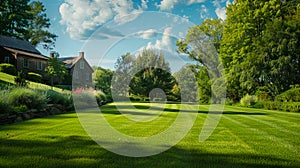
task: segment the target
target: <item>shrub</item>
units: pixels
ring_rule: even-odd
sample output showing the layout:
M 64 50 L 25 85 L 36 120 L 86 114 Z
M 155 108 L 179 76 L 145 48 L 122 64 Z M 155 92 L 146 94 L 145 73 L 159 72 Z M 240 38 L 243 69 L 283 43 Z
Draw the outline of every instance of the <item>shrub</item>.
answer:
M 19 105 L 21 106 L 16 106 L 12 108 L 14 112 L 20 113 L 18 112 L 24 112 L 28 110 L 28 107 L 25 105 Z
M 13 112 L 12 106 L 8 103 L 7 98 L 7 97 L 9 94 L 9 90 L 1 90 L 0 93 L 0 114 L 5 114 Z
M 246 94 L 240 101 L 241 106 L 248 107 L 252 106 L 253 105 L 257 102 L 257 100 L 256 96 L 252 95 Z
M 45 108 L 47 100 L 46 97 L 46 95 L 38 93 L 39 92 L 26 88 L 14 88 L 10 93 L 8 97 L 8 103 L 16 107 L 24 105 L 29 109 L 37 109 L 39 110 Z
M 257 102 L 253 105 L 250 107 L 255 108 L 261 109 L 264 108 L 264 103 L 260 101 Z
M 74 105 L 76 105 L 76 107 L 81 109 L 82 108 L 93 107 L 97 106 L 97 103 L 96 96 L 93 92 L 89 91 L 83 91 L 80 93 L 74 93 L 73 96 Z
M 3 64 L 0 64 L 0 72 L 2 72 L 12 75 L 16 75 L 17 73 L 17 71 L 14 65 L 5 63 L 1 63 Z
M 105 94 L 106 93 L 104 93 L 101 91 L 97 91 L 96 97 L 98 105 L 102 105 L 106 103 L 107 102 L 107 98 Z
M 17 85 L 21 87 L 27 87 L 28 83 L 26 80 L 25 75 L 21 70 L 19 73 L 18 71 L 18 73 L 14 80 Z
M 281 110 L 281 103 L 276 101 L 265 101 L 263 104 L 265 109 L 272 110 Z
M 284 92 L 277 96 L 276 96 L 275 100 L 277 101 L 284 102 L 300 102 L 300 88 L 298 87 L 292 87 L 292 88 Z
M 283 104 L 282 102 L 281 109 L 281 110 L 291 112 L 300 112 L 300 102 L 284 102 Z
M 62 105 L 66 107 L 68 107 L 72 105 L 72 98 L 70 94 L 60 93 L 52 90 L 48 90 L 46 93 L 47 95 L 47 99 L 49 104 L 58 104 Z
M 70 90 L 71 92 L 72 88 L 72 85 L 56 85 L 54 86 L 65 90 Z
M 39 84 L 42 80 L 42 75 L 32 72 L 29 72 L 27 75 L 27 79 L 34 82 L 39 82 Z
M 234 100 L 226 99 L 225 104 L 225 105 L 229 105 L 232 106 L 234 102 L 232 101 Z

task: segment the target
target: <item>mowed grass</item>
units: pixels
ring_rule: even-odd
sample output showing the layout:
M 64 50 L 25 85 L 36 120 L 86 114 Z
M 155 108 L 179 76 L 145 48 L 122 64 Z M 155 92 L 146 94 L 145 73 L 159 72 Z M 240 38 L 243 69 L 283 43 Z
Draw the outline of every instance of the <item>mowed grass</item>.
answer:
M 29 84 L 28 87 L 32 89 L 39 89 L 54 90 L 58 92 L 62 92 L 62 89 L 56 87 L 52 87 L 48 85 L 34 82 L 30 81 L 29 80 Z M 1 72 L 0 73 L 0 86 L 1 84 L 6 85 L 15 85 L 14 78 L 15 80 L 15 76 L 11 75 Z
M 11 125 L 0 126 L 0 167 L 292 167 L 300 167 L 300 114 L 265 110 L 234 107 L 226 107 L 218 126 L 207 140 L 203 142 L 198 142 L 199 135 L 208 112 L 209 105 L 201 106 L 196 120 L 193 127 L 185 138 L 180 141 L 177 145 L 162 153 L 154 156 L 138 158 L 132 158 L 115 154 L 106 150 L 93 141 L 87 134 L 81 126 L 76 113 L 72 113 L 31 120 Z M 102 112 L 113 127 L 129 135 L 138 136 L 148 136 L 156 134 L 162 131 L 170 126 L 178 115 L 179 104 L 168 104 L 164 112 L 159 115 L 155 120 L 144 123 L 137 123 L 132 121 L 119 113 L 114 104 L 109 104 L 101 107 Z M 123 111 L 127 111 L 126 115 L 152 115 L 158 113 L 161 109 L 161 105 L 157 104 L 157 108 L 151 110 L 147 110 L 150 104 L 146 103 L 134 103 L 136 107 L 144 110 L 132 111 L 128 110 L 128 105 L 119 106 Z

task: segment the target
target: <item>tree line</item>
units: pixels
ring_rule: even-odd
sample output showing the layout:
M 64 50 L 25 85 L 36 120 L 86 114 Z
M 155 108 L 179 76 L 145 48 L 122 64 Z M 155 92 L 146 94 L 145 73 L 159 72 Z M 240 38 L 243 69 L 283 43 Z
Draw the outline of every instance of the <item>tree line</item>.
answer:
M 219 19 L 207 19 L 200 25 L 195 26 L 189 29 L 185 38 L 177 41 L 178 52 L 188 54 L 191 59 L 198 63 L 193 66 L 196 75 L 198 75 L 199 92 L 202 97 L 210 97 L 209 85 L 213 85 L 216 81 L 208 79 L 208 72 L 212 70 L 210 66 L 211 62 L 219 62 L 218 66 L 222 65 L 224 74 L 226 75 L 227 97 L 236 102 L 246 95 L 267 94 L 269 99 L 273 99 L 278 95 L 289 89 L 294 85 L 300 84 L 300 5 L 298 0 L 283 1 L 281 0 L 268 0 L 270 1 L 256 0 L 246 1 L 240 0 L 236 0 L 226 8 L 227 19 L 223 21 Z M 203 45 L 203 39 L 208 39 L 213 46 L 218 55 L 217 60 L 210 59 L 210 62 L 206 61 L 208 53 L 199 52 L 199 44 Z

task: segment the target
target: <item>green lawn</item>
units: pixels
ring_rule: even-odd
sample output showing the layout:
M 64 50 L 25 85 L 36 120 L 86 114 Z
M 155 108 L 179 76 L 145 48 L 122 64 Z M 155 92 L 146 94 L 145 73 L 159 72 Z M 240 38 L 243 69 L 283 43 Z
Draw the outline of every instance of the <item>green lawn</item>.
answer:
M 112 153 L 104 149 L 94 142 L 85 132 L 80 124 L 76 113 L 72 113 L 31 120 L 11 125 L 0 126 L 0 167 L 111 167 L 292 167 L 300 167 L 300 114 L 256 109 L 251 109 L 235 107 L 226 107 L 220 123 L 211 136 L 204 142 L 199 142 L 198 137 L 207 114 L 208 105 L 203 105 L 199 111 L 198 116 L 194 125 L 187 136 L 175 146 L 170 149 L 158 155 L 141 158 L 134 158 L 122 156 Z M 176 118 L 179 105 L 173 104 L 168 104 L 166 109 L 156 120 L 146 123 L 136 123 L 131 121 L 116 111 L 114 104 L 109 104 L 100 108 L 108 121 L 117 129 L 130 135 L 139 136 L 153 135 L 167 128 Z M 154 108 L 153 111 L 145 111 L 133 112 L 129 115 L 147 115 L 155 113 L 159 108 Z M 136 107 L 143 109 L 150 105 L 146 103 L 135 103 Z M 126 104 L 122 108 L 127 109 Z
M 13 85 L 15 84 L 14 80 L 15 76 L 11 75 L 1 72 L 0 73 L 0 85 L 2 84 L 9 85 Z M 59 92 L 62 92 L 62 89 L 56 87 L 52 87 L 48 85 L 43 84 L 30 81 L 29 82 L 29 88 L 36 89 L 36 88 L 41 89 L 52 89 Z

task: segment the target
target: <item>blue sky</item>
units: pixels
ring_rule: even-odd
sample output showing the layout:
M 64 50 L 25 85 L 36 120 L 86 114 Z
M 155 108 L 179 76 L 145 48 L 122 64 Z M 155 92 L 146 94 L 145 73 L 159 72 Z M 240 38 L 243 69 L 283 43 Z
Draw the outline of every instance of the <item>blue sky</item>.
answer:
M 176 54 L 176 48 L 175 44 L 178 39 L 184 37 L 187 30 L 191 26 L 199 24 L 208 18 L 219 18 L 226 19 L 225 8 L 232 0 L 131 0 L 51 0 L 41 0 L 45 6 L 47 15 L 51 22 L 51 26 L 50 31 L 58 35 L 55 48 L 54 50 L 60 53 L 61 57 L 68 56 L 77 56 L 79 51 L 85 52 L 85 56 L 91 65 L 98 65 L 107 68 L 113 68 L 114 63 L 118 57 L 128 52 L 135 54 L 145 48 L 152 48 L 163 51 L 168 58 L 173 67 L 178 67 L 177 63 L 181 62 L 183 64 L 189 61 L 180 55 Z M 45 51 L 40 47 L 37 48 L 45 55 L 49 55 L 49 51 Z

